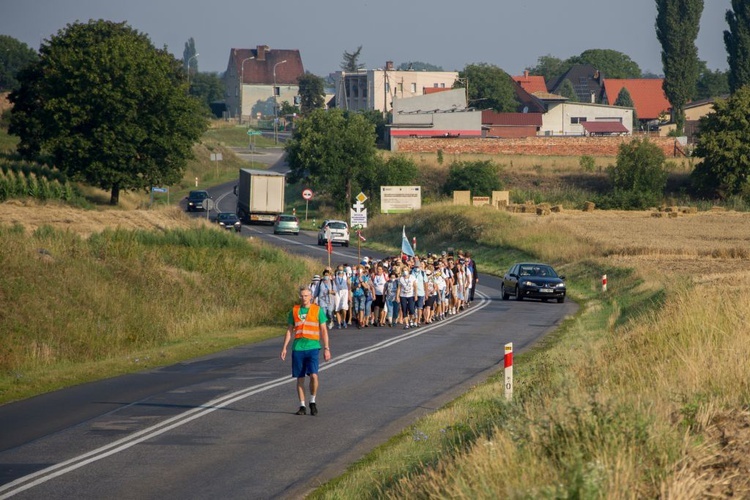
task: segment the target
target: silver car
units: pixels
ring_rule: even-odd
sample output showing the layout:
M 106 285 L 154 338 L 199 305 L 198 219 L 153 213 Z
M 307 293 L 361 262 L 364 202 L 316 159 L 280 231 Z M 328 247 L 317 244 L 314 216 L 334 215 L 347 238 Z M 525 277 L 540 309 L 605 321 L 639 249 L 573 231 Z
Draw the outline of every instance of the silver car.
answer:
M 338 243 L 346 247 L 349 247 L 349 228 L 347 222 L 340 220 L 325 220 L 320 227 L 318 234 L 318 245 L 322 246 L 328 243 L 328 234 L 330 234 L 331 243 Z
M 299 220 L 297 215 L 281 214 L 276 217 L 274 224 L 274 234 L 289 233 L 296 235 L 298 235 L 300 230 Z

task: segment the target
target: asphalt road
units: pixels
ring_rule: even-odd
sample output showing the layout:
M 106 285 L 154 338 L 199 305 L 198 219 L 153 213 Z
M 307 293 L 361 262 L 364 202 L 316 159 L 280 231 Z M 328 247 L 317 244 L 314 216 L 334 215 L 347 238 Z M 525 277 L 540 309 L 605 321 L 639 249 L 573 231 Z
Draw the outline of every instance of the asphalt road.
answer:
M 0 498 L 161 498 L 296 498 L 343 472 L 346 467 L 420 417 L 433 411 L 501 368 L 504 343 L 513 342 L 515 352 L 523 351 L 575 310 L 576 304 L 501 301 L 498 279 L 481 275 L 476 302 L 466 312 L 434 325 L 409 330 L 382 328 L 335 330 L 331 332 L 332 361 L 322 366 L 317 416 L 296 416 L 297 401 L 289 364 L 278 359 L 284 331 L 279 330 L 277 339 L 249 345 L 171 366 L 75 387 L 0 407 Z M 269 226 L 244 226 L 242 235 L 265 239 L 291 251 L 326 259 L 325 248 L 316 246 L 316 234 L 303 232 L 298 236 L 274 236 Z M 211 190 L 220 210 L 233 210 L 232 183 Z M 358 249 L 335 247 L 332 262 L 355 262 Z

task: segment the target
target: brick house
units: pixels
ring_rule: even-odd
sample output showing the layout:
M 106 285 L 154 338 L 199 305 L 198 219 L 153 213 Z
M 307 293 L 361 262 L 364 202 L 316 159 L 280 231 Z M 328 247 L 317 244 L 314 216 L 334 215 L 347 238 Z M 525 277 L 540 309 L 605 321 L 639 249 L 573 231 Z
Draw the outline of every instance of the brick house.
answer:
M 286 101 L 293 105 L 299 93 L 298 78 L 305 74 L 299 49 L 271 49 L 266 45 L 259 45 L 254 49 L 231 48 L 227 69 L 224 76 L 226 105 L 231 117 L 239 117 L 241 122 L 250 118 L 273 117 L 275 100 L 278 105 Z

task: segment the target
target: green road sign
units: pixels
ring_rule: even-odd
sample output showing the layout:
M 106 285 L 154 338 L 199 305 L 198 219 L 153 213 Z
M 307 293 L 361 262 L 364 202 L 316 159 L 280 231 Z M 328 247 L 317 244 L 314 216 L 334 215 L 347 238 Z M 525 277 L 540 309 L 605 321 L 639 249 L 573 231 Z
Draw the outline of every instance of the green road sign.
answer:
M 263 132 L 259 131 L 248 129 L 247 134 L 248 136 L 261 135 L 263 134 L 261 133 Z

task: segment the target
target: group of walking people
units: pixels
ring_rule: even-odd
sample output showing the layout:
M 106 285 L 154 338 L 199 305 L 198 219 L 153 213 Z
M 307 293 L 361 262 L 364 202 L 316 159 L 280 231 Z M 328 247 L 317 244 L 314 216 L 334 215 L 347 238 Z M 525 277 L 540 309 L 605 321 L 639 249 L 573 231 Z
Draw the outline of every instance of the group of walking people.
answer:
M 459 251 L 456 255 L 445 251 L 440 255 L 430 253 L 421 257 L 397 256 L 375 261 L 365 256 L 356 266 L 342 263 L 334 268 L 326 267 L 320 275 L 315 275 L 310 285 L 313 303 L 319 305 L 326 313 L 329 319 L 327 328 L 334 329 L 401 326 L 405 329 L 414 328 L 437 321 L 458 313 L 470 305 L 473 300 L 478 279 L 475 263 L 468 252 Z
M 335 328 L 340 329 L 355 325 L 360 328 L 402 325 L 404 329 L 414 328 L 437 321 L 458 313 L 470 305 L 474 298 L 478 277 L 471 254 L 459 251 L 457 255 L 445 251 L 439 256 L 432 253 L 422 257 L 393 257 L 373 262 L 367 257 L 354 266 L 343 263 L 334 268 L 326 267 L 321 275 L 315 275 L 311 284 L 301 287 L 299 291 L 300 303 L 289 312 L 288 325 L 280 355 L 282 360 L 286 359 L 290 344 L 292 349 L 292 376 L 297 379 L 296 390 L 299 402 L 298 415 L 311 415 L 318 415 L 317 396 L 319 385 L 319 358 L 321 348 L 326 362 L 331 359 L 328 329 Z M 309 377 L 309 400 L 306 400 L 305 377 Z

